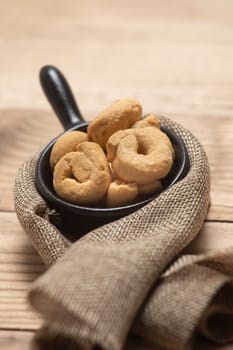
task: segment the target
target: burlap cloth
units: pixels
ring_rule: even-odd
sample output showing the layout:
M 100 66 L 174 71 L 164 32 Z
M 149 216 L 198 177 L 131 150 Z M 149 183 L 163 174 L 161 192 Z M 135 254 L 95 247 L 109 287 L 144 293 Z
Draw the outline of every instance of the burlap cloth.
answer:
M 34 156 L 23 164 L 17 175 L 14 193 L 16 212 L 23 227 L 32 240 L 33 244 L 49 268 L 42 276 L 35 281 L 29 293 L 29 302 L 45 319 L 45 325 L 35 338 L 41 349 L 91 349 L 98 345 L 105 350 L 134 349 L 184 349 L 191 343 L 195 334 L 200 333 L 217 342 L 233 341 L 233 303 L 232 298 L 233 250 L 230 249 L 201 256 L 183 256 L 175 259 L 199 232 L 205 218 L 209 203 L 209 167 L 206 155 L 198 140 L 188 131 L 176 123 L 166 118 L 161 118 L 162 123 L 176 132 L 185 142 L 190 159 L 191 167 L 186 177 L 143 208 L 126 217 L 96 229 L 72 245 L 48 220 L 48 208 L 35 189 L 34 180 L 35 167 L 38 155 Z

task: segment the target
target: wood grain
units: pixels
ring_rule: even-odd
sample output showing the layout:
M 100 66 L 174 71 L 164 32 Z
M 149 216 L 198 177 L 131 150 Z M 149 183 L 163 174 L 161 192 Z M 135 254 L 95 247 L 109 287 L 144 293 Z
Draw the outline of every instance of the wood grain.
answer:
M 99 0 L 91 1 L 69 1 L 69 7 L 62 0 L 54 6 L 54 1 L 48 2 L 44 0 L 39 3 L 26 0 L 20 7 L 17 0 L 12 0 L 6 4 L 2 3 L 0 8 L 2 16 L 0 26 L 2 37 L 0 44 L 1 56 L 1 82 L 4 88 L 1 92 L 1 104 L 5 107 L 13 106 L 22 107 L 45 107 L 46 103 L 41 97 L 40 88 L 36 79 L 39 69 L 43 64 L 54 63 L 63 69 L 77 92 L 81 106 L 85 108 L 96 103 L 92 96 L 97 94 L 98 108 L 102 100 L 105 104 L 116 97 L 130 94 L 141 99 L 150 109 L 157 106 L 157 101 L 161 100 L 158 108 L 167 113 L 166 107 L 168 103 L 172 111 L 175 106 L 181 111 L 184 107 L 182 94 L 184 90 L 190 111 L 198 103 L 200 112 L 207 110 L 210 98 L 215 103 L 212 99 L 212 86 L 224 101 L 232 105 L 231 96 L 227 101 L 227 96 L 232 90 L 232 64 L 233 52 L 232 45 L 233 33 L 231 16 L 233 5 L 229 0 L 219 1 L 206 0 L 190 1 L 179 0 L 171 1 L 147 0 L 143 2 L 130 0 L 116 2 Z M 154 96 L 153 106 L 147 102 L 147 95 Z M 181 101 L 172 102 L 176 95 L 181 95 Z
M 193 242 L 185 249 L 185 253 L 194 254 L 203 254 L 214 250 L 228 248 L 233 246 L 233 223 L 213 222 L 206 222 L 203 227 L 199 234 Z
M 44 264 L 32 246 L 30 241 L 22 229 L 14 213 L 0 213 L 0 220 L 1 224 L 0 229 L 0 311 L 0 329 L 9 329 L 11 328 L 25 330 L 32 330 L 37 329 L 40 324 L 38 316 L 33 313 L 26 300 L 27 292 L 31 284 L 39 275 L 45 271 Z
M 11 330 L 13 331 L 5 330 L 0 330 L 0 345 L 1 349 L 8 350 L 16 350 L 20 349 L 27 350 L 32 350 L 31 346 L 31 342 L 33 335 L 33 333 L 29 331 L 25 331 Z
M 46 144 L 59 133 L 63 130 L 62 129 L 57 120 L 45 111 L 35 110 L 21 110 L 12 110 L 0 111 L 0 148 L 5 151 L 0 153 L 0 170 L 1 174 L 0 191 L 0 209 L 5 211 L 10 210 L 14 210 L 13 197 L 13 190 L 14 182 L 17 170 L 20 165 L 24 161 L 34 152 Z

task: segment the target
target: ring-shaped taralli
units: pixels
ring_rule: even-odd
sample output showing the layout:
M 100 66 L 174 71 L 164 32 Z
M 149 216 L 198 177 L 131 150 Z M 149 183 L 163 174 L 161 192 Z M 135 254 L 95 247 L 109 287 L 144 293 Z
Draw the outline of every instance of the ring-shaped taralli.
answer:
M 50 166 L 52 170 L 53 170 L 57 162 L 67 153 L 76 151 L 79 144 L 85 141 L 88 141 L 88 137 L 87 133 L 79 131 L 70 131 L 72 132 L 68 132 L 63 135 L 57 140 L 53 146 L 50 157 Z
M 160 131 L 160 122 L 157 116 L 153 114 L 150 114 L 144 117 L 143 118 L 132 125 L 132 128 L 137 128 L 151 127 L 158 128 Z M 172 149 L 173 156 L 175 156 L 174 150 L 172 145 L 170 141 L 169 143 L 169 146 L 171 146 L 171 151 Z M 156 185 L 155 186 L 156 188 Z
M 135 122 L 140 120 L 142 116 L 142 108 L 139 102 L 135 100 L 129 99 L 120 99 L 115 101 L 112 105 L 104 110 L 92 121 L 90 123 L 87 130 L 89 136 L 91 140 L 98 143 L 105 150 L 107 139 L 114 133 L 119 130 L 130 128 Z
M 107 159 L 112 162 L 112 167 L 117 176 L 125 181 L 130 182 L 136 181 L 139 184 L 149 184 L 157 180 L 164 178 L 170 171 L 173 163 L 173 149 L 170 141 L 166 134 L 161 131 L 160 129 L 152 127 L 146 127 L 140 128 L 122 130 L 117 132 L 110 137 L 107 143 Z
M 128 204 L 135 200 L 139 192 L 138 189 L 138 185 L 134 182 L 130 183 L 126 183 L 119 179 L 117 179 L 112 182 L 111 183 L 108 189 L 107 196 L 107 206 L 110 207 L 115 207 Z
M 143 118 L 132 125 L 132 128 L 136 128 L 153 127 L 160 128 L 160 123 L 158 117 L 155 115 L 151 114 L 149 115 L 148 115 Z
M 100 146 L 98 144 L 91 142 L 83 142 L 77 147 L 77 151 L 68 153 L 61 158 L 56 165 L 54 171 L 53 185 L 56 192 L 61 198 L 75 204 L 86 205 L 95 203 L 101 199 L 106 193 L 111 181 L 111 176 L 109 166 L 104 153 Z
M 151 183 L 145 184 L 140 184 L 138 185 L 138 189 L 140 194 L 149 194 L 154 192 L 158 192 L 162 190 L 163 187 L 161 181 L 157 180 Z

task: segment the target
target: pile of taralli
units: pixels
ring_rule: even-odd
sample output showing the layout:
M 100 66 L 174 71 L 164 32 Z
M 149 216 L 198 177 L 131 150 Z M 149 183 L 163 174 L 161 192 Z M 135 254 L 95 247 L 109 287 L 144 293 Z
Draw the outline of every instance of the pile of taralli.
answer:
M 162 190 L 161 180 L 170 172 L 174 159 L 174 151 L 168 136 L 160 130 L 160 123 L 155 115 L 148 115 L 142 119 L 142 107 L 137 101 L 128 99 L 119 99 L 102 112 L 88 125 L 87 132 L 75 131 L 67 132 L 57 140 L 52 149 L 50 157 L 50 165 L 53 172 L 53 183 L 54 189 L 58 196 L 69 202 L 80 205 L 101 205 L 107 207 L 115 207 L 129 204 L 137 200 L 141 196 Z

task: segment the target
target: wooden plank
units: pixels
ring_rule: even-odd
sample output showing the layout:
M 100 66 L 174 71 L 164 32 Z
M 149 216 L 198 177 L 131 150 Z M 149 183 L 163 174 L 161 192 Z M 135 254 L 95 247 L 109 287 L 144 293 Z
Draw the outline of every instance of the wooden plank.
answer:
M 203 108 L 210 106 L 209 99 L 215 104 L 211 86 L 218 92 L 217 102 L 226 94 L 225 85 L 232 85 L 232 22 L 227 15 L 232 9 L 232 3 L 224 1 L 215 5 L 209 0 L 202 4 L 177 1 L 172 5 L 167 2 L 149 2 L 148 6 L 128 1 L 119 3 L 116 7 L 110 2 L 98 1 L 98 5 L 86 1 L 72 2 L 69 7 L 60 4 L 54 13 L 45 1 L 41 1 L 39 6 L 33 3 L 17 7 L 17 0 L 13 0 L 6 8 L 3 4 L 1 10 L 3 14 L 0 28 L 4 38 L 0 41 L 2 69 L 2 84 L 6 87 L 1 93 L 1 106 L 32 107 L 43 107 L 47 106 L 46 101 L 41 98 L 41 91 L 38 81 L 38 70 L 42 64 L 54 62 L 64 70 L 78 94 L 78 99 L 84 108 L 104 100 L 109 101 L 120 96 L 136 94 L 142 99 L 148 95 L 153 95 L 154 105 L 163 101 L 163 106 L 170 105 L 175 96 L 181 95 L 173 107 L 180 108 L 187 102 L 189 111 L 195 107 L 198 99 Z M 18 17 L 22 14 L 28 19 L 17 25 L 15 9 Z M 20 55 L 23 48 L 27 48 L 27 55 Z M 61 31 L 61 17 L 64 24 Z M 10 43 L 14 38 L 14 46 Z M 32 10 L 33 16 L 28 16 Z M 168 112 L 163 107 L 161 111 Z
M 15 328 L 23 330 L 32 329 L 37 329 L 41 322 L 39 318 L 32 310 L 29 306 L 26 299 L 27 293 L 32 283 L 39 275 L 45 271 L 44 264 L 33 247 L 29 239 L 23 231 L 14 213 L 0 213 L 0 220 L 1 224 L 0 229 L 0 305 L 0 328 L 9 329 Z
M 206 222 L 203 227 L 199 234 L 193 242 L 185 249 L 185 253 L 192 254 L 203 254 L 215 250 L 233 247 L 233 223 L 213 222 Z
M 217 1 L 206 0 L 205 2 L 197 1 L 176 1 L 172 2 L 148 1 L 144 4 L 130 1 L 120 2 L 115 5 L 106 1 L 72 1 L 68 7 L 61 3 L 54 8 L 44 0 L 39 5 L 34 2 L 26 2 L 19 7 L 16 0 L 1 5 L 2 19 L 0 25 L 2 36 L 0 44 L 1 56 L 1 81 L 4 88 L 1 92 L 1 106 L 24 106 L 31 108 L 32 104 L 38 108 L 47 106 L 41 98 L 40 89 L 37 79 L 38 70 L 43 63 L 54 63 L 64 69 L 73 82 L 76 91 L 83 91 L 92 100 L 91 94 L 92 88 L 99 92 L 99 96 L 109 96 L 112 100 L 114 93 L 114 87 L 118 86 L 118 97 L 120 90 L 125 95 L 127 89 L 132 92 L 133 86 L 142 93 L 138 96 L 142 98 L 148 89 L 155 91 L 155 84 L 179 83 L 183 84 L 190 83 L 215 84 L 217 88 L 225 84 L 232 84 L 232 21 L 230 17 L 233 6 L 229 0 Z M 80 103 L 85 106 L 86 97 L 80 96 Z M 168 92 L 167 97 L 167 101 L 173 96 Z M 199 87 L 193 86 L 194 91 L 198 92 Z M 177 89 L 174 85 L 173 92 Z
M 28 331 L 8 330 L 0 330 L 0 345 L 1 349 L 8 350 L 18 350 L 22 349 L 27 350 L 32 350 L 31 345 L 32 338 L 33 336 L 33 332 Z
M 0 112 L 0 131 L 1 135 L 0 142 L 0 148 L 5 151 L 0 153 L 0 170 L 1 174 L 0 191 L 0 210 L 14 210 L 13 199 L 13 189 L 16 173 L 18 168 L 21 164 L 24 161 L 33 153 L 48 142 L 58 134 L 60 133 L 62 129 L 57 120 L 47 113 L 40 111 L 16 110 L 9 110 L 11 111 Z

